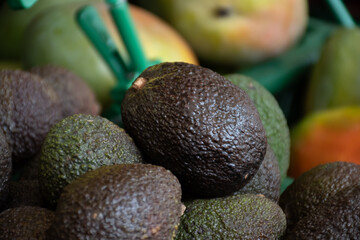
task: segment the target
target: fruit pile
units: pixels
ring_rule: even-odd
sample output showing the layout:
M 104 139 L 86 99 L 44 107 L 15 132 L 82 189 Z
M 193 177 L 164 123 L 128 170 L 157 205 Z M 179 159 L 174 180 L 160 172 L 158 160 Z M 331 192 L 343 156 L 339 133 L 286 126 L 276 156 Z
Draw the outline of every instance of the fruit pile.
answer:
M 173 239 L 177 240 L 200 239 L 358 239 L 360 235 L 360 162 L 358 156 L 360 145 L 360 110 L 358 97 L 359 29 L 339 29 L 328 39 L 309 79 L 303 101 L 304 111 L 297 109 L 302 118 L 289 128 L 287 117 L 275 96 L 253 79 L 232 71 L 248 67 L 282 53 L 294 45 L 305 30 L 307 19 L 307 4 L 305 0 L 267 0 L 260 4 L 251 0 L 219 2 L 215 1 L 157 0 L 152 2 L 139 0 L 130 1 L 157 14 L 161 18 L 131 4 L 129 8 L 148 59 L 159 59 L 161 63 L 148 67 L 135 78 L 121 103 L 121 110 L 116 122 L 106 114 L 116 89 L 114 76 L 80 30 L 73 16 L 85 4 L 93 4 L 99 12 L 120 50 L 124 50 L 105 4 L 98 0 L 67 0 L 63 2 L 39 0 L 34 7 L 26 11 L 12 11 L 5 2 L 0 2 L 0 36 L 0 70 L 0 239 Z

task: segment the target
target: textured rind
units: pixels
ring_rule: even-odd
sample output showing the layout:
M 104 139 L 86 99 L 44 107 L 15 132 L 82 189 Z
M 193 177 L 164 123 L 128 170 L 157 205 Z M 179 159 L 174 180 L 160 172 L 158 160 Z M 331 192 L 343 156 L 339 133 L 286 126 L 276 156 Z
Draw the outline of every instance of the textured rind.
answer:
M 138 89 L 135 81 L 132 87 L 128 90 L 122 103 L 122 117 L 125 129 L 143 152 L 148 162 L 165 167 L 173 172 L 179 179 L 184 190 L 188 190 L 194 194 L 205 196 L 221 196 L 230 194 L 244 186 L 255 174 L 264 158 L 266 147 L 266 136 L 258 113 L 253 103 L 245 92 L 220 75 L 206 68 L 181 62 L 164 63 L 149 67 L 138 77 L 145 79 L 146 83 L 142 88 Z
M 55 206 L 58 198 L 64 186 L 65 186 L 78 177 L 86 172 L 97 168 L 104 165 L 108 165 L 124 163 L 142 163 L 142 157 L 140 152 L 133 141 L 124 130 L 108 120 L 100 116 L 96 116 L 81 114 L 76 114 L 62 120 L 51 129 L 45 140 L 40 154 L 39 165 L 40 166 L 39 177 L 40 189 L 45 199 L 50 205 Z
M 122 164 L 120 165 L 104 166 L 85 174 L 66 187 L 61 195 L 57 208 L 54 223 L 48 232 L 48 239 L 165 239 L 172 239 L 176 228 L 180 220 L 181 212 L 181 186 L 176 177 L 169 171 L 161 167 L 148 164 Z
M 8 143 L 12 148 L 12 153 L 13 161 L 20 161 L 36 154 L 40 149 L 44 139 L 53 124 L 60 120 L 60 113 L 58 107 L 58 97 L 54 90 L 39 77 L 33 74 L 19 70 L 0 70 L 0 124 L 7 138 Z
M 289 129 L 286 119 L 283 112 L 274 96 L 265 88 L 260 84 L 251 78 L 238 74 L 232 74 L 224 76 L 233 83 L 244 90 L 250 97 L 254 103 L 260 115 L 261 120 L 265 129 L 267 140 L 274 152 L 278 160 L 281 174 L 282 181 L 287 175 L 287 171 L 289 167 L 290 159 L 290 145 L 291 143 Z
M 317 208 L 320 204 L 324 203 L 327 199 L 348 186 L 354 185 L 359 183 L 360 169 L 360 165 L 346 162 L 336 162 L 320 165 L 306 172 L 299 177 L 281 194 L 279 202 L 287 217 L 288 227 L 289 232 L 297 222 L 302 218 L 306 217 L 308 213 Z
M 6 201 L 9 189 L 9 181 L 11 174 L 12 167 L 11 154 L 11 149 L 8 144 L 6 140 L 6 138 L 1 128 L 0 129 L 0 210 L 5 201 Z
M 254 177 L 242 188 L 234 193 L 234 195 L 245 194 L 245 193 L 252 194 L 261 194 L 270 199 L 276 202 L 278 202 L 280 195 L 281 182 L 280 177 L 280 172 L 277 159 L 274 153 L 268 144 L 266 155 L 259 169 Z
M 4 240 L 23 239 L 27 239 L 46 240 L 45 235 L 46 231 L 50 226 L 54 218 L 54 212 L 44 208 L 28 206 L 21 207 L 8 209 L 0 213 L 0 239 Z
M 55 91 L 59 97 L 59 102 L 62 109 L 62 118 L 81 113 L 85 114 L 96 115 L 100 114 L 100 105 L 96 100 L 95 95 L 87 84 L 79 77 L 70 71 L 61 67 L 50 65 L 45 65 L 31 68 L 30 71 L 31 73 L 36 74 L 43 78 Z
M 285 215 L 279 206 L 273 201 L 262 196 L 251 194 L 245 194 L 241 195 L 222 198 L 206 199 L 201 199 L 195 200 L 188 204 L 182 217 L 175 240 L 184 240 L 219 239 L 278 239 L 282 235 L 286 228 L 286 219 Z
M 349 186 L 339 191 L 333 196 L 329 197 L 326 201 L 318 206 L 305 217 L 298 222 L 290 233 L 286 235 L 285 239 L 293 240 L 294 239 L 358 239 L 360 235 L 360 185 L 359 181 L 356 185 Z

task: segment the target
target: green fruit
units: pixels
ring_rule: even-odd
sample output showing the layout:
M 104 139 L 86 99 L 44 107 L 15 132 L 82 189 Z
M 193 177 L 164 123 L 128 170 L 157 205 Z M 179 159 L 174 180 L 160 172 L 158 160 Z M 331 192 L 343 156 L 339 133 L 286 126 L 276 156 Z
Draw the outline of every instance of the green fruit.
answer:
M 179 178 L 184 191 L 188 191 L 194 195 L 209 196 L 223 196 L 234 192 L 246 184 L 256 173 L 264 158 L 266 150 L 266 136 L 258 113 L 252 101 L 245 92 L 220 75 L 207 68 L 182 62 L 163 63 L 147 68 L 134 82 L 126 94 L 122 104 L 122 116 L 124 127 L 142 151 L 147 161 L 153 164 L 163 166 L 171 171 Z
M 6 135 L 8 143 L 12 148 L 12 153 L 13 161 L 18 162 L 29 158 L 35 155 L 40 149 L 44 139 L 52 126 L 61 119 L 59 108 L 58 97 L 52 88 L 38 76 L 21 70 L 0 70 L 0 126 Z
M 62 109 L 62 118 L 64 118 L 76 114 L 83 114 L 98 115 L 100 112 L 100 106 L 96 99 L 94 94 L 87 84 L 80 78 L 69 70 L 57 66 L 45 65 L 46 66 L 41 66 L 30 69 L 30 73 L 36 74 L 41 77 L 54 89 L 57 94 L 59 98 L 60 106 Z
M 125 163 L 142 163 L 142 158 L 138 149 L 130 137 L 126 134 L 124 130 L 103 117 L 80 114 L 77 114 L 64 119 L 52 127 L 46 138 L 42 147 L 39 165 L 39 177 L 40 189 L 45 199 L 51 206 L 55 206 L 58 198 L 64 187 L 78 177 L 88 171 L 93 170 L 101 166 Z
M 359 217 L 360 213 L 360 187 L 359 182 L 354 185 L 343 189 L 339 191 L 317 207 L 314 211 L 310 212 L 307 216 L 302 218 L 295 226 L 291 232 L 284 237 L 284 239 L 292 240 L 293 239 L 358 239 L 360 235 L 360 221 Z
M 180 223 L 179 228 L 175 240 L 204 239 L 278 239 L 282 235 L 286 228 L 286 219 L 285 215 L 279 206 L 275 202 L 259 195 L 246 194 L 242 195 L 234 196 L 224 198 L 206 199 L 201 199 L 195 200 L 188 204 Z
M 6 201 L 9 189 L 9 181 L 11 174 L 12 167 L 11 154 L 11 149 L 8 144 L 6 140 L 6 138 L 1 128 L 0 129 L 0 210 L 5 201 Z
M 21 207 L 8 209 L 0 213 L 0 239 L 6 240 L 19 239 L 30 239 L 45 240 L 46 232 L 50 226 L 54 218 L 54 212 L 44 208 L 28 206 Z
M 59 200 L 53 225 L 49 230 L 48 239 L 166 239 L 173 239 L 182 212 L 181 195 L 181 187 L 179 182 L 173 174 L 162 167 L 146 164 L 123 164 L 121 165 L 105 166 L 84 174 L 66 187 Z
M 286 177 L 290 159 L 290 139 L 289 128 L 283 112 L 274 96 L 264 87 L 253 79 L 239 74 L 232 74 L 224 76 L 233 83 L 244 90 L 248 94 L 255 105 L 260 115 L 261 120 L 264 126 L 268 142 L 270 146 L 273 150 L 279 162 L 280 172 L 282 181 Z
M 80 2 L 85 2 L 89 3 L 94 1 L 78 0 L 38 0 L 31 8 L 23 10 L 14 10 L 9 7 L 7 3 L 0 5 L 0 59 L 6 59 L 19 60 L 21 57 L 23 49 L 21 48 L 23 41 L 27 39 L 24 37 L 24 32 L 27 26 L 33 19 L 46 10 L 50 9 L 53 7 L 59 8 L 63 3 Z
M 360 95 L 358 94 L 360 89 L 360 72 L 359 68 L 360 62 L 360 49 L 358 45 L 360 41 L 360 30 L 357 28 L 348 29 L 344 28 L 339 28 L 332 34 L 324 46 L 320 58 L 314 67 L 310 80 L 306 96 L 306 112 L 309 113 L 315 111 L 343 106 L 356 105 L 360 105 Z
M 280 196 L 279 204 L 284 211 L 287 217 L 288 228 L 289 232 L 297 223 L 297 222 L 305 217 L 323 203 L 343 189 L 349 186 L 359 184 L 360 166 L 356 164 L 347 162 L 335 162 L 317 166 L 306 172 L 294 180 L 294 181 Z
M 245 193 L 252 194 L 261 194 L 270 199 L 276 202 L 279 200 L 280 194 L 280 172 L 277 159 L 272 149 L 268 145 L 267 149 L 266 154 L 262 163 L 259 169 L 254 177 L 242 188 L 234 193 L 234 195 L 245 194 Z

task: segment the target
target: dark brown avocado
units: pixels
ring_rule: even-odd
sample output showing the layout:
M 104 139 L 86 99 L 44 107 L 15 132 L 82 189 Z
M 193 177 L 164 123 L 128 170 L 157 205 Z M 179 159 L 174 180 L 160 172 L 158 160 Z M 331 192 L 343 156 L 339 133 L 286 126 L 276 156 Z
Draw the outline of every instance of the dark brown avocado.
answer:
M 182 214 L 181 193 L 180 183 L 172 173 L 162 167 L 146 164 L 122 164 L 118 165 L 104 166 L 86 173 L 64 188 L 59 200 L 54 221 L 47 235 L 48 239 L 144 239 L 173 239 Z
M 147 162 L 163 166 L 173 172 L 179 179 L 184 190 L 189 190 L 192 194 L 209 197 L 222 196 L 230 194 L 244 186 L 257 172 L 265 156 L 267 142 L 264 129 L 259 114 L 249 96 L 241 89 L 217 73 L 207 68 L 182 62 L 163 63 L 147 68 L 134 82 L 127 92 L 121 106 L 122 117 L 125 129 L 143 152 Z
M 12 166 L 11 155 L 11 149 L 8 144 L 6 140 L 6 138 L 1 128 L 0 129 L 0 208 L 1 210 L 5 202 L 6 202 L 9 188 L 9 182 L 11 175 Z

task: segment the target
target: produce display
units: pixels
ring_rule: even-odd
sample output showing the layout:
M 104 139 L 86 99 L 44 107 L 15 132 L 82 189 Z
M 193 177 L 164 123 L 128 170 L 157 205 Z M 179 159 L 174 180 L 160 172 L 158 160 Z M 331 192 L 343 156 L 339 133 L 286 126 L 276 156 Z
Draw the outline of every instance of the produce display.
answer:
M 311 59 L 311 67 L 303 70 L 300 78 L 291 79 L 280 92 L 272 93 L 255 79 L 239 72 L 248 66 L 255 70 L 257 65 L 294 49 L 311 28 L 307 28 L 312 2 L 303 0 L 229 1 L 178 0 L 130 1 L 75 0 L 59 1 L 38 0 L 29 10 L 10 9 L 8 0 L 0 3 L 0 239 L 127 239 L 185 240 L 193 239 L 360 239 L 360 139 L 359 72 L 357 67 L 360 63 L 359 29 L 342 27 L 334 23 L 317 59 Z M 86 5 L 91 5 L 98 13 L 115 42 L 107 42 L 105 47 L 116 47 L 120 52 L 113 52 L 112 58 L 126 75 L 117 75 L 96 50 L 77 21 L 77 12 Z M 130 14 L 146 57 L 147 66 L 140 71 L 118 31 L 121 27 L 112 19 L 121 9 Z M 130 81 L 119 99 L 114 97 L 122 82 Z M 112 118 L 107 110 L 116 107 L 118 115 Z M 286 64 L 277 65 L 275 60 L 269 67 L 286 69 Z M 294 93 L 303 90 L 301 98 Z M 121 56 L 125 62 L 120 64 Z

